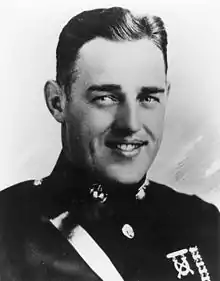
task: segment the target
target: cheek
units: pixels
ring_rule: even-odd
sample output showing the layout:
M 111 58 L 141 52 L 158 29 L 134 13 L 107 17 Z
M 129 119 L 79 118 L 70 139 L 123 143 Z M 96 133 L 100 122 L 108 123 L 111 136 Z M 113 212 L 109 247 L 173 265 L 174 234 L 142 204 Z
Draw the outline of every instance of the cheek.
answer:
M 83 142 L 87 140 L 89 137 L 89 139 L 100 136 L 102 134 L 111 127 L 111 125 L 114 119 L 114 113 L 106 110 L 101 110 L 86 104 L 76 104 L 69 113 L 68 120 L 72 125 L 72 127 L 73 131 L 75 127 L 75 134 L 79 135 Z
M 163 112 L 160 112 L 160 114 L 158 114 L 155 122 L 155 126 L 158 131 L 159 135 L 163 130 L 164 124 L 164 115 L 165 111 L 161 111 Z
M 86 122 L 88 127 L 90 128 L 95 132 L 103 132 L 110 128 L 114 120 L 114 115 L 110 112 L 109 111 L 93 109 L 88 111 L 87 114 L 85 122 Z
M 157 140 L 157 139 L 161 137 L 163 131 L 164 123 L 164 119 L 165 111 L 164 107 L 161 106 L 156 109 L 152 110 L 148 110 L 148 111 L 144 113 L 142 117 L 144 121 L 143 120 L 144 127 L 145 125 L 146 130 L 150 130 L 155 139 L 156 142 Z
M 95 154 L 97 156 L 102 151 L 105 138 L 105 137 L 111 129 L 112 123 L 114 119 L 112 114 L 109 113 L 109 112 L 97 110 L 88 110 L 86 114 L 84 116 L 83 120 L 80 120 L 81 124 L 82 124 L 81 137 L 82 144 L 84 148 L 89 154 L 93 159 L 94 155 Z

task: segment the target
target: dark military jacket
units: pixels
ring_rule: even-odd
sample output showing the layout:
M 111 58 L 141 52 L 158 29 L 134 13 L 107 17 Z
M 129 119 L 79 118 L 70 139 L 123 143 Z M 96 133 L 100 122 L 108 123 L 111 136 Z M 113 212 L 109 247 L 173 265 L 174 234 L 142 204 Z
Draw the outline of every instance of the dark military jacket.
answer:
M 43 281 L 104 280 L 81 256 L 75 248 L 71 245 L 69 237 L 72 230 L 79 225 L 85 230 L 97 245 L 106 255 L 123 280 L 130 281 L 174 281 L 178 280 L 189 281 L 209 280 L 220 281 L 220 266 L 219 211 L 212 205 L 204 202 L 196 196 L 191 196 L 179 193 L 166 186 L 151 181 L 146 190 L 146 195 L 143 200 L 135 200 L 136 187 L 129 187 L 125 190 L 115 189 L 109 196 L 105 203 L 98 202 L 92 198 L 88 191 L 91 183 L 86 173 L 72 168 L 68 162 L 59 159 L 52 174 L 40 181 L 27 181 L 3 190 L 0 195 L 0 281 Z M 62 221 L 62 225 L 59 229 L 53 222 L 63 214 L 68 214 Z M 91 250 L 88 245 L 88 254 Z

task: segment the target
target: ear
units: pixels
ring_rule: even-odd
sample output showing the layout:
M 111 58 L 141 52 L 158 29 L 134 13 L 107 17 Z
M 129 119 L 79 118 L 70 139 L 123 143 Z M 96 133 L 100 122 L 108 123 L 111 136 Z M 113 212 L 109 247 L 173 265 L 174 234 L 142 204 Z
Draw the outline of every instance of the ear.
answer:
M 53 116 L 58 122 L 63 123 L 64 119 L 64 111 L 66 103 L 66 95 L 63 90 L 55 81 L 51 80 L 50 80 L 46 82 L 44 89 L 44 93 L 47 106 L 49 110 Z

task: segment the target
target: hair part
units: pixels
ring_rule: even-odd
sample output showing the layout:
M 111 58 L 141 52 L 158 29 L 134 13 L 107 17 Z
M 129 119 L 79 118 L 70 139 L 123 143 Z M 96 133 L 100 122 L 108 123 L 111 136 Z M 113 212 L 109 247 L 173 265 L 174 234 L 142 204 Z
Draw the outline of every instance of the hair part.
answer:
M 64 87 L 66 93 L 68 93 L 71 85 L 77 75 L 74 67 L 78 54 L 80 48 L 86 43 L 97 37 L 99 37 L 113 41 L 127 41 L 138 40 L 143 38 L 147 38 L 153 42 L 162 52 L 165 66 L 165 72 L 167 73 L 168 66 L 167 57 L 167 34 L 163 22 L 160 17 L 147 15 L 140 17 L 133 15 L 129 10 L 118 7 L 114 7 L 106 9 L 98 9 L 85 11 L 77 15 L 70 20 L 63 29 L 60 35 L 56 52 L 57 64 L 56 69 L 57 73 L 56 78 L 58 84 Z

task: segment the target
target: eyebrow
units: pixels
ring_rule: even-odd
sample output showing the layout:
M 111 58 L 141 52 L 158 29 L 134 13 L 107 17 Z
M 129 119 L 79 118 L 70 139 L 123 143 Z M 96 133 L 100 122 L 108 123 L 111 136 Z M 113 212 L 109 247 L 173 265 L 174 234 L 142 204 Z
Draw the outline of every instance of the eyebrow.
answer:
M 105 84 L 101 85 L 91 85 L 87 90 L 87 92 L 91 92 L 95 91 L 102 92 L 109 92 L 113 93 L 118 92 L 122 93 L 123 92 L 121 86 L 116 84 Z M 165 92 L 165 88 L 161 87 L 151 86 L 144 86 L 142 87 L 141 88 L 139 94 L 154 94 L 163 93 Z
M 122 90 L 120 85 L 114 84 L 104 84 L 102 85 L 93 85 L 89 87 L 87 91 L 90 92 L 96 91 L 103 92 L 121 92 Z
M 147 87 L 142 87 L 140 91 L 140 94 L 152 94 L 163 93 L 165 92 L 165 88 L 161 87 L 149 86 Z

